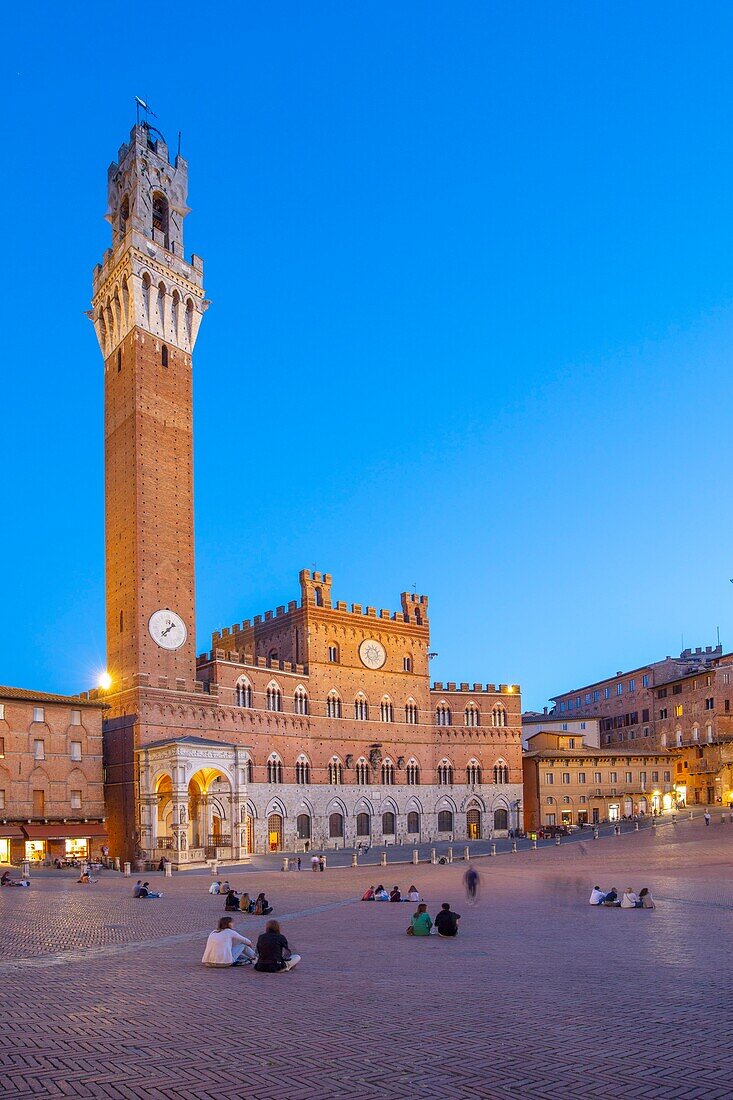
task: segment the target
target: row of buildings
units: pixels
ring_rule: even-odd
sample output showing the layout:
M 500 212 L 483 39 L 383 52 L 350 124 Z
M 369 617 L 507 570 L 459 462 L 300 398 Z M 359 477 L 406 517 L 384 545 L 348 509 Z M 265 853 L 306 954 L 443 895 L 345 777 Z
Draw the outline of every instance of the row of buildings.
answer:
M 206 307 L 202 258 L 183 252 L 189 169 L 180 153 L 171 160 L 162 134 L 146 122 L 137 124 L 107 171 L 107 213 L 112 239 L 93 275 L 92 322 L 103 360 L 107 675 L 103 689 L 69 697 L 2 687 L 0 696 L 0 861 L 70 859 L 106 849 L 122 858 L 167 856 L 179 868 L 211 858 L 242 860 L 252 852 L 491 837 L 545 824 L 580 823 L 661 809 L 673 801 L 713 801 L 728 798 L 728 659 L 718 650 L 695 651 L 557 697 L 552 713 L 523 718 L 517 684 L 432 682 L 428 596 L 403 592 L 396 610 L 334 600 L 330 574 L 302 570 L 297 599 L 215 633 L 206 652 L 196 654 L 194 539 L 192 353 Z

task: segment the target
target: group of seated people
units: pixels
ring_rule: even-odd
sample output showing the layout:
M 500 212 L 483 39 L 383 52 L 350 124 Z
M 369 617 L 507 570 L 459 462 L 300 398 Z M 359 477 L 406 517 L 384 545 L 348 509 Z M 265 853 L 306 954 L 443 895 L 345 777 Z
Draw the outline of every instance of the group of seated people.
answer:
M 452 911 L 449 903 L 444 901 L 433 922 L 427 911 L 426 903 L 420 903 L 407 929 L 407 934 L 414 936 L 427 936 L 434 934 L 448 938 L 455 937 L 458 933 L 458 923 L 460 915 Z
M 150 889 L 150 883 L 147 881 L 143 882 L 138 879 L 133 889 L 133 897 L 138 898 L 153 898 L 153 899 L 162 897 L 162 891 L 154 891 Z
M 225 894 L 225 911 L 236 911 L 261 916 L 270 914 L 274 910 L 269 903 L 264 892 L 260 892 L 256 899 L 250 897 L 249 893 L 245 891 L 240 894 L 230 887 Z
M 381 883 L 376 886 L 371 886 L 366 890 L 361 899 L 363 901 L 406 902 L 410 902 L 415 903 L 420 901 L 420 895 L 415 885 L 411 885 L 406 895 L 404 897 L 396 884 L 389 893 Z
M 232 926 L 233 918 L 225 915 L 219 921 L 217 929 L 210 933 L 202 959 L 202 963 L 210 967 L 253 966 L 256 971 L 273 973 L 290 970 L 301 961 L 301 956 L 291 952 L 286 938 L 281 933 L 278 921 L 273 919 L 267 922 L 265 932 L 259 936 L 255 948 L 250 940 L 237 932 Z
M 30 887 L 30 881 L 25 878 L 16 881 L 12 879 L 10 871 L 6 870 L 0 877 L 0 887 Z
M 617 889 L 613 886 L 610 891 L 604 892 L 598 886 L 594 886 L 589 899 L 589 904 L 597 906 L 603 905 L 609 907 L 655 909 L 655 904 L 649 889 L 645 887 L 637 895 L 629 885 L 619 901 Z

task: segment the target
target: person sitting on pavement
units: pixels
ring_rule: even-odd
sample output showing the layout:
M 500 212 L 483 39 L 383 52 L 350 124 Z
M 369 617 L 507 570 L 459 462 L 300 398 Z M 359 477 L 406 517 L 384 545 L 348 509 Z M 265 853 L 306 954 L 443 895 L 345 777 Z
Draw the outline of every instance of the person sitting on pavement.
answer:
M 442 903 L 440 912 L 436 916 L 435 921 L 435 925 L 438 935 L 444 937 L 455 937 L 458 933 L 458 922 L 461 916 L 452 911 L 448 902 Z
M 618 894 L 616 888 L 612 887 L 610 891 L 606 895 L 602 904 L 609 907 L 617 907 L 621 905 L 618 899 Z
M 253 911 L 253 903 L 248 892 L 244 891 L 239 898 L 239 907 L 240 911 L 248 914 Z
M 407 935 L 418 936 L 430 936 L 433 923 L 427 911 L 427 905 L 421 902 L 412 917 L 407 930 Z
M 257 916 L 266 915 L 272 912 L 273 908 L 269 904 L 264 892 L 260 892 L 256 900 L 254 911 Z
M 420 903 L 420 895 L 415 885 L 411 885 L 408 892 L 407 896 L 404 900 L 413 903 Z
M 258 957 L 254 969 L 260 972 L 267 972 L 272 973 L 290 970 L 301 961 L 301 956 L 291 952 L 286 938 L 281 934 L 279 922 L 273 919 L 267 922 L 265 932 L 259 936 L 256 948 Z
M 139 898 L 142 888 L 142 880 L 137 880 L 137 881 L 133 888 L 133 898 Z
M 240 934 L 232 928 L 232 917 L 224 916 L 218 921 L 218 928 L 209 934 L 202 960 L 203 965 L 214 967 L 224 967 L 238 965 L 250 965 L 257 957 L 250 940 Z
M 77 884 L 89 884 L 91 880 L 88 870 L 83 870 L 77 880 Z
M 217 895 L 220 893 L 221 885 L 221 880 L 216 880 L 218 881 L 212 882 L 207 892 L 212 895 Z
M 633 908 L 640 907 L 639 898 L 638 896 L 629 885 L 623 895 L 620 906 L 621 908 Z
M 606 897 L 605 892 L 601 891 L 599 886 L 594 886 L 589 899 L 589 905 L 602 905 Z
M 375 888 L 372 884 L 365 892 L 362 896 L 361 901 L 367 901 L 374 900 L 375 892 Z
M 646 909 L 655 909 L 655 904 L 653 898 L 648 888 L 642 888 L 639 894 L 640 907 Z
M 401 893 L 398 886 L 395 885 L 390 893 L 389 898 L 389 902 L 402 902 Z
M 8 886 L 12 885 L 10 870 L 6 870 L 0 878 L 0 886 Z
M 226 893 L 225 902 L 225 910 L 232 911 L 239 911 L 239 899 L 236 891 L 230 888 Z
M 162 892 L 149 890 L 150 885 L 148 881 L 144 881 L 142 885 L 139 896 L 141 898 L 154 898 L 156 899 L 162 897 Z
M 220 884 L 220 894 L 227 894 L 231 888 L 228 880 L 224 880 L 224 882 Z
M 389 901 L 389 895 L 382 884 L 381 884 L 376 887 L 374 894 L 374 901 Z

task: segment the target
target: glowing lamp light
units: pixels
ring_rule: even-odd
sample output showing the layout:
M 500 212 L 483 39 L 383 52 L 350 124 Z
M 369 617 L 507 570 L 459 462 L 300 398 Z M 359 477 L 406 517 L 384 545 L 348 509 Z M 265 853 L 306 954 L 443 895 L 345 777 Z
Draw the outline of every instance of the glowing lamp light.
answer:
M 104 671 L 99 677 L 98 684 L 99 688 L 105 691 L 109 690 L 112 684 L 112 678 L 108 671 Z

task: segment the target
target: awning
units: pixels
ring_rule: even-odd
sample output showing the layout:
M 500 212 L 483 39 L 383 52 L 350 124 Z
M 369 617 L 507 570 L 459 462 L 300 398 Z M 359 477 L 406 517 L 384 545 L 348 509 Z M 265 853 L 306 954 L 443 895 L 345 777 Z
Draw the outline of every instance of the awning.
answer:
M 25 839 L 25 835 L 20 827 L 15 825 L 9 825 L 5 824 L 0 826 L 0 839 Z
M 23 825 L 23 832 L 28 840 L 42 839 L 49 840 L 82 839 L 96 837 L 107 837 L 107 827 L 102 823 L 62 823 L 58 824 L 35 825 L 29 824 Z

